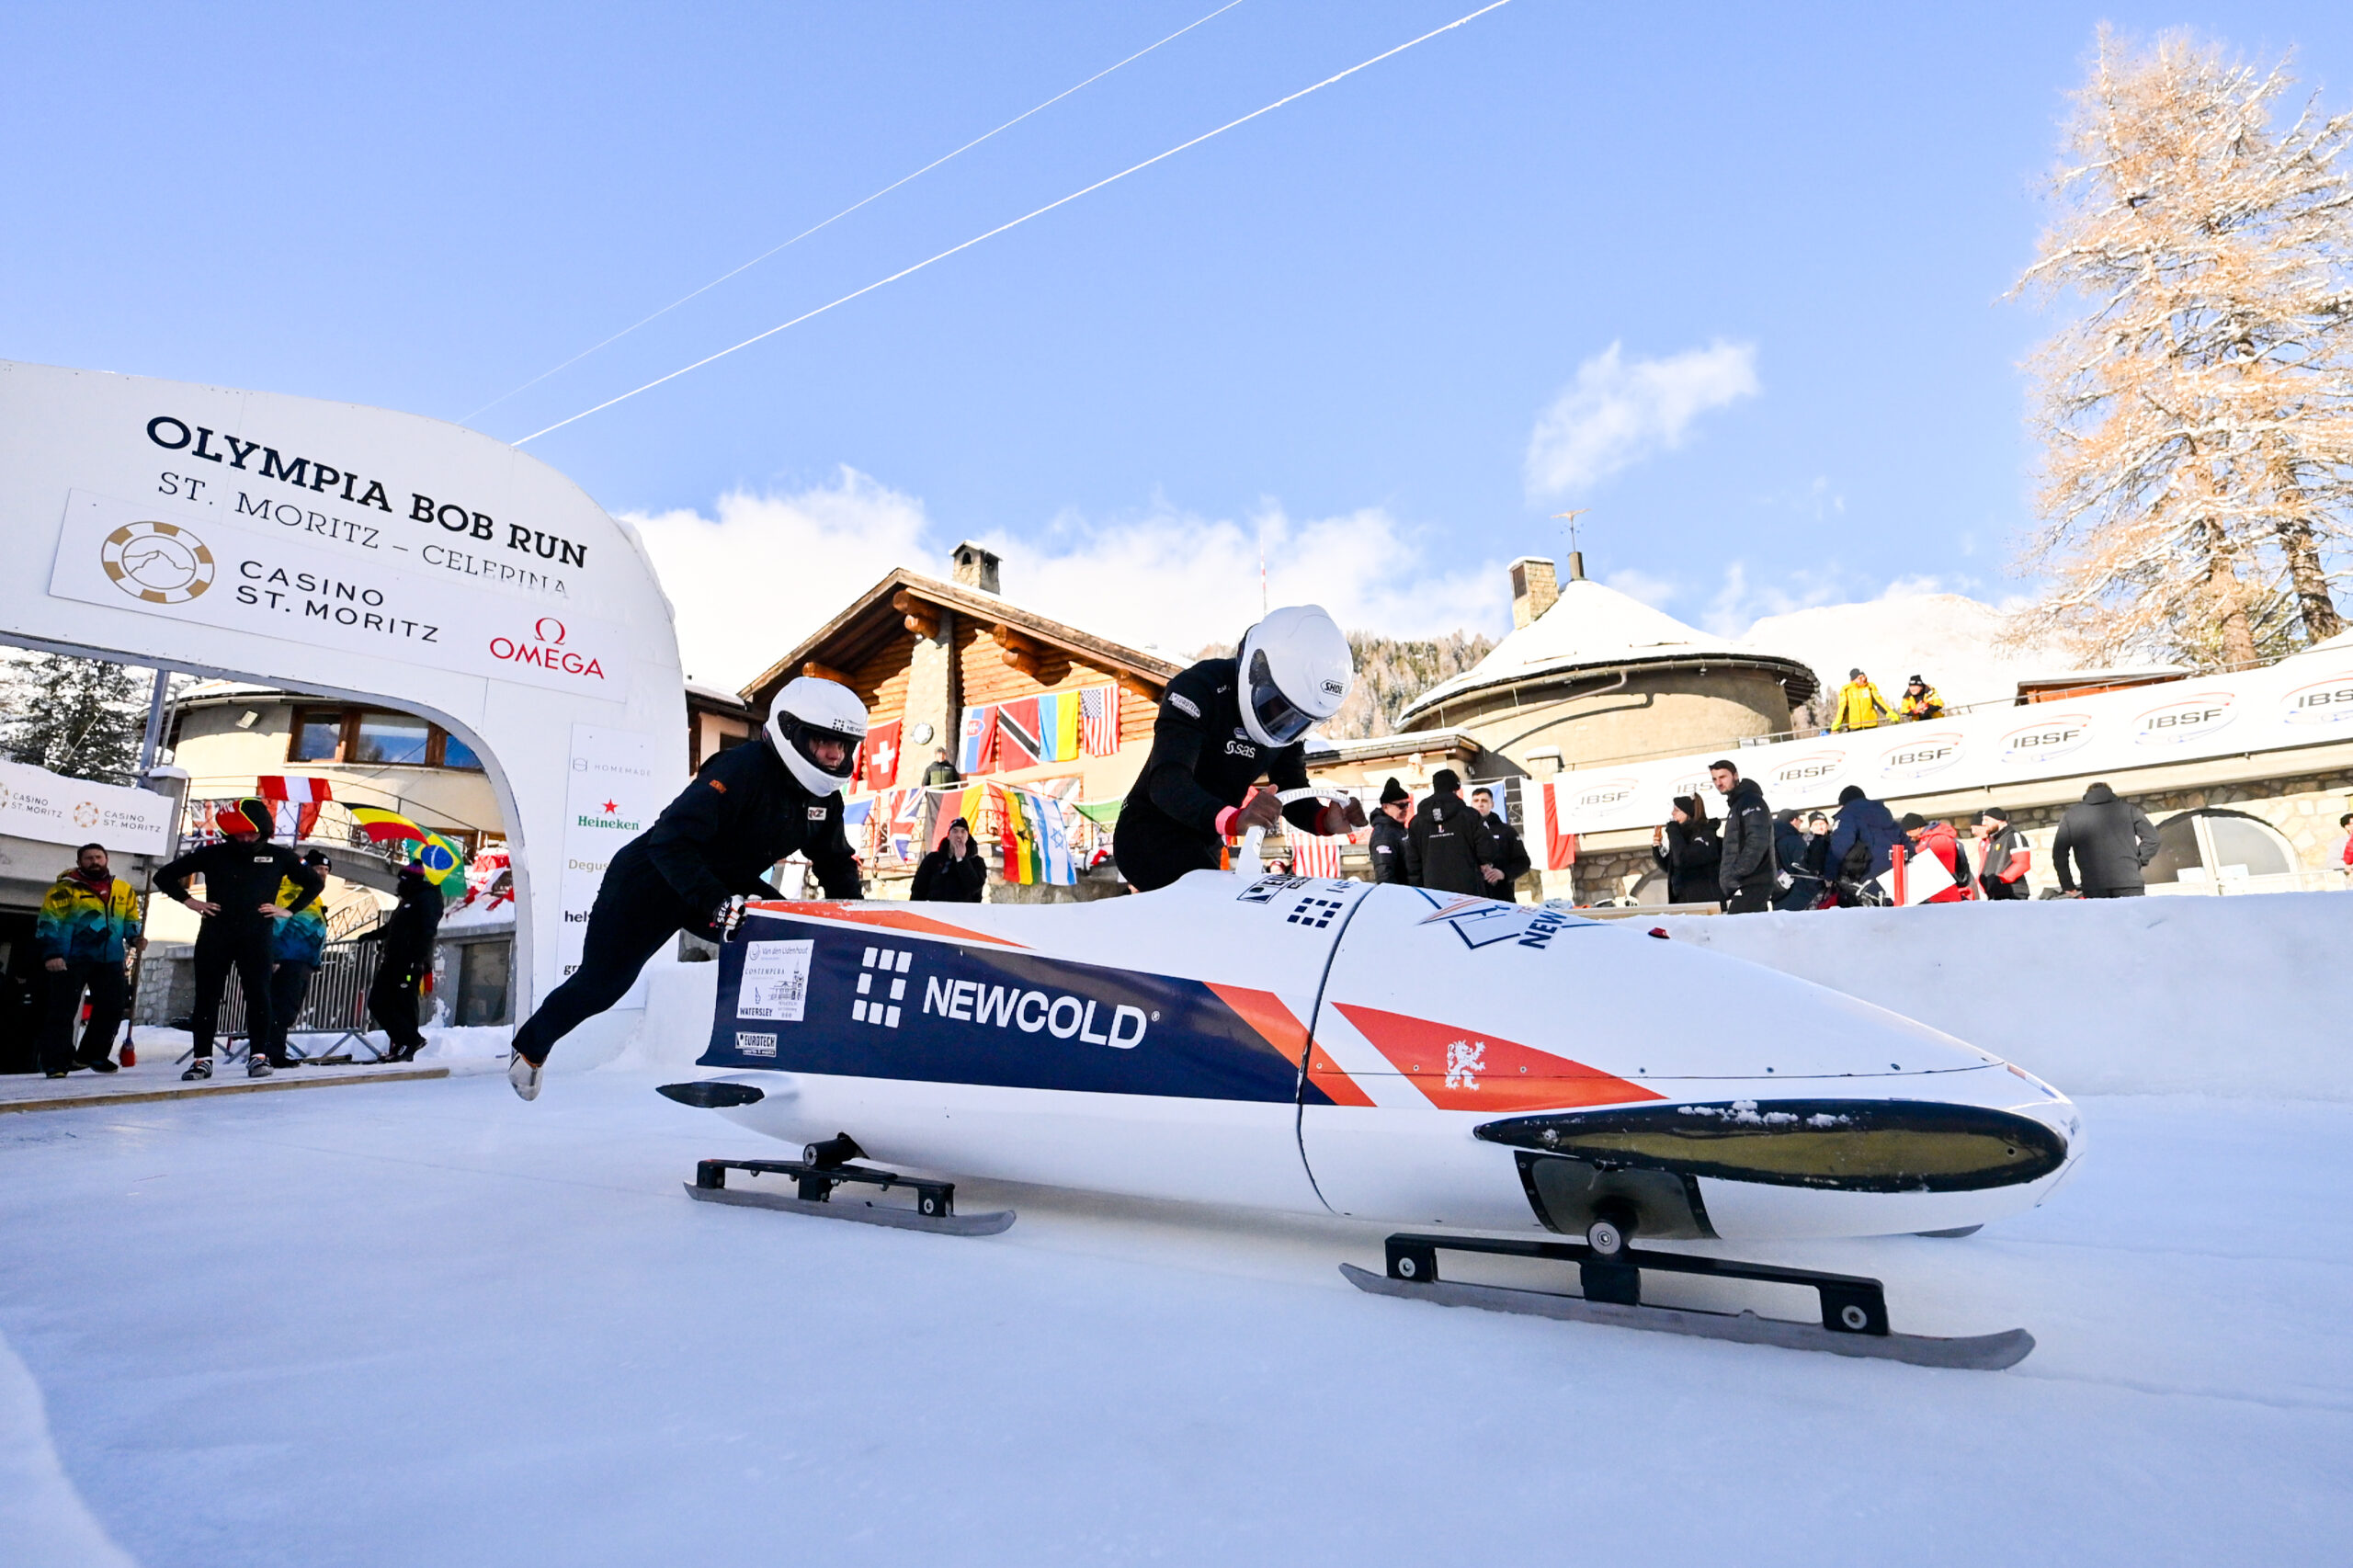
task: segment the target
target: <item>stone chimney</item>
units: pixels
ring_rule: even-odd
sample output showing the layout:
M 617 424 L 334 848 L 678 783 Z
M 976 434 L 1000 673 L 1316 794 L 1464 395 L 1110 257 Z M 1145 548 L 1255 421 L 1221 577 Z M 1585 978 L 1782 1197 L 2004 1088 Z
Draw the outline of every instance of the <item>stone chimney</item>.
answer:
M 1509 567 L 1512 599 L 1512 612 L 1515 630 L 1527 628 L 1558 600 L 1559 593 L 1554 563 L 1550 558 L 1524 557 L 1513 562 Z
M 1000 558 L 978 543 L 967 540 L 957 545 L 952 553 L 952 580 L 959 585 L 992 594 L 1000 594 Z

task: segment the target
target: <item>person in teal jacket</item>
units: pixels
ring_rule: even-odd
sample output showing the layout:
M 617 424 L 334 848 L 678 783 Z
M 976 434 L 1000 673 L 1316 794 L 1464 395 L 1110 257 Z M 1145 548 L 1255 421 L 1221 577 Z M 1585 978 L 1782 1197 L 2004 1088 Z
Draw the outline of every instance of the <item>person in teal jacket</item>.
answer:
M 278 1039 L 271 1057 L 295 1060 L 286 1049 L 286 1036 L 299 1019 L 312 982 L 323 962 L 326 933 L 324 901 L 313 901 L 277 923 L 272 937 L 271 1013 Z M 303 855 L 302 863 L 324 878 L 331 869 L 330 858 L 315 848 Z M 292 905 L 301 891 L 290 877 L 282 880 L 275 901 L 281 908 Z
M 45 972 L 47 994 L 39 1046 L 40 1064 L 46 1077 L 63 1078 L 76 1065 L 108 1074 L 117 1070 L 110 1051 L 129 1000 L 124 964 L 128 952 L 143 948 L 138 899 L 129 884 L 112 875 L 106 847 L 95 843 L 80 846 L 74 869 L 61 874 L 44 898 L 36 921 L 35 941 Z M 92 1008 L 78 1053 L 74 1050 L 73 1028 L 86 990 Z

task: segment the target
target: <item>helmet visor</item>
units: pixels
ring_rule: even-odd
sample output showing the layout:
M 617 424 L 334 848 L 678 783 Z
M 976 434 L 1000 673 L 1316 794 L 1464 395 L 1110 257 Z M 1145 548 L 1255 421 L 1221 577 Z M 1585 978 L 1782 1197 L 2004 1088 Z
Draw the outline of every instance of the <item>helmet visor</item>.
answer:
M 1267 654 L 1263 649 L 1254 653 L 1247 676 L 1247 698 L 1260 729 L 1279 745 L 1287 745 L 1298 740 L 1315 721 L 1315 716 L 1300 709 L 1285 695 L 1274 678 Z

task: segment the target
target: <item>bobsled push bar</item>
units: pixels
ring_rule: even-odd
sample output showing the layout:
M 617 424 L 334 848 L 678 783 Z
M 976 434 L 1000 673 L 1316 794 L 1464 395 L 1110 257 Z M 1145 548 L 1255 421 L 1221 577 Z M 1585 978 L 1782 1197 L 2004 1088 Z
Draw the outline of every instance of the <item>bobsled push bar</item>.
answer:
M 1469 1307 L 1952 1369 L 2002 1369 L 2018 1363 L 2032 1350 L 2035 1341 L 2023 1328 L 1974 1337 L 1947 1338 L 1890 1333 L 1881 1283 L 1872 1278 L 1625 1247 L 1609 1258 L 1585 1244 L 1400 1233 L 1387 1238 L 1385 1277 L 1343 1263 L 1340 1270 L 1349 1282 L 1370 1293 Z M 1643 1269 L 1811 1287 L 1820 1293 L 1821 1325 L 1758 1316 L 1645 1305 L 1639 1299 Z M 1436 1260 L 1439 1249 L 1578 1263 L 1584 1296 L 1440 1280 Z
M 958 1216 L 953 1208 L 954 1184 L 904 1176 L 898 1173 L 847 1163 L 862 1152 L 846 1134 L 805 1147 L 802 1161 L 703 1159 L 698 1162 L 696 1180 L 685 1187 L 689 1196 L 700 1201 L 767 1208 L 795 1213 L 953 1235 L 975 1236 L 995 1234 L 1009 1228 L 1017 1215 L 1009 1210 Z M 835 1189 L 846 1184 L 868 1184 L 882 1190 L 903 1186 L 913 1191 L 916 1199 L 914 1209 L 833 1202 Z M 725 1184 L 728 1170 L 788 1176 L 795 1180 L 797 1195 L 729 1188 Z

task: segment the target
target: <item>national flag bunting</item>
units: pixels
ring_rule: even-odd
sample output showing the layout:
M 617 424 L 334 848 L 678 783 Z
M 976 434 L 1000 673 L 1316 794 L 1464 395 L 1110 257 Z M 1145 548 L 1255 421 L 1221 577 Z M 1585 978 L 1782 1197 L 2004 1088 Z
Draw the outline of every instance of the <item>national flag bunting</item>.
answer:
M 900 759 L 901 720 L 893 720 L 871 727 L 861 747 L 860 763 L 863 789 L 879 791 L 889 789 L 894 784 Z
M 401 813 L 375 807 L 351 806 L 347 810 L 370 841 L 382 844 L 395 844 L 409 840 L 423 841 L 431 836 L 426 829 Z
M 987 771 L 991 767 L 997 742 L 998 709 L 994 705 L 966 707 L 963 710 L 959 737 L 958 769 L 966 775 Z
M 1041 762 L 1064 762 L 1075 760 L 1081 754 L 1081 691 L 1064 691 L 1042 694 L 1039 699 L 1039 734 Z
M 1115 684 L 1084 689 L 1078 694 L 1084 752 L 1088 756 L 1106 756 L 1117 754 L 1120 742 L 1120 688 Z
M 1575 862 L 1578 845 L 1575 834 L 1563 832 L 1559 825 L 1564 816 L 1560 799 L 1560 792 L 1563 786 L 1559 781 L 1549 781 L 1540 787 L 1546 854 L 1545 869 L 1561 870 L 1570 869 Z
M 259 797 L 272 804 L 275 831 L 290 841 L 309 837 L 315 826 L 322 804 L 333 800 L 331 780 L 325 778 L 299 776 L 258 776 L 256 781 Z
M 1329 837 L 1305 833 L 1294 828 L 1286 835 L 1293 858 L 1293 870 L 1296 874 L 1323 879 L 1337 879 L 1341 874 L 1341 851 L 1348 840 L 1347 835 Z
M 1024 884 L 1074 885 L 1077 876 L 1061 801 L 1038 791 L 1005 786 L 1000 791 L 1004 823 L 1002 837 L 1004 876 L 1007 881 Z
M 1031 697 L 1005 701 L 997 706 L 997 761 L 1000 771 L 1026 767 L 1046 760 L 1039 736 L 1040 698 Z

